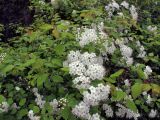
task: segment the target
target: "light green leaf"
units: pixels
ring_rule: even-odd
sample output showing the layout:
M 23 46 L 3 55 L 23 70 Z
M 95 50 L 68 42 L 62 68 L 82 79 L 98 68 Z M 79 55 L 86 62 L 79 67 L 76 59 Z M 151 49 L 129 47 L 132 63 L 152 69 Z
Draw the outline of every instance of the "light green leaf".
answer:
M 126 102 L 126 106 L 130 109 L 135 112 L 137 112 L 137 108 L 134 102 L 128 99 Z
M 110 78 L 115 79 L 119 77 L 119 76 L 123 74 L 124 70 L 125 69 L 121 69 L 119 70 L 110 76 Z
M 138 83 L 134 84 L 131 88 L 131 93 L 133 98 L 136 99 L 142 92 L 142 84 Z

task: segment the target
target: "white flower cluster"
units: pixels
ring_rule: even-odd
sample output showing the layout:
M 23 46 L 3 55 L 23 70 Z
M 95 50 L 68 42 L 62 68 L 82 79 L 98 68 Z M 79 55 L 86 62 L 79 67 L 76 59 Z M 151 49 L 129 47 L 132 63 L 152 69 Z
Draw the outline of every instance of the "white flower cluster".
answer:
M 105 49 L 108 54 L 113 54 L 116 49 L 116 48 L 113 42 L 110 43 L 110 45 L 108 41 L 107 41 L 103 44 L 105 48 Z
M 129 3 L 128 3 L 125 1 L 124 0 L 121 4 L 121 6 L 122 6 L 127 9 L 129 9 Z
M 5 57 L 6 57 L 6 53 L 1 53 L 0 56 L 0 63 L 2 63 L 3 62 Z
M 131 7 L 129 7 L 129 3 L 128 3 L 125 1 L 123 1 L 120 5 L 116 2 L 113 0 L 112 1 L 112 2 L 105 6 L 105 8 L 108 13 L 109 18 L 111 18 L 113 15 L 113 11 L 114 13 L 117 9 L 117 11 L 121 8 L 119 7 L 124 7 L 125 9 L 129 9 L 130 12 L 132 17 L 136 22 L 138 18 L 138 14 L 134 5 L 131 5 Z M 121 16 L 123 16 L 123 13 L 121 12 L 117 13 Z
M 52 106 L 53 111 L 56 112 L 58 111 L 58 101 L 55 99 L 54 99 L 49 103 L 50 105 L 51 106 Z
M 141 116 L 140 115 L 138 112 L 136 113 L 129 109 L 120 104 L 116 104 L 117 107 L 119 107 L 117 112 L 116 110 L 116 116 L 121 117 L 121 118 L 125 117 L 129 119 L 130 119 L 134 118 L 135 120 L 139 119 L 137 118 Z
M 89 89 L 89 93 L 88 91 L 83 92 L 83 97 L 84 95 L 83 101 L 87 104 L 91 106 L 95 106 L 99 104 L 100 101 L 103 101 L 108 99 L 108 96 L 110 92 L 110 86 L 108 85 L 104 86 L 103 84 L 98 84 L 98 86 L 96 87 L 91 86 Z
M 2 102 L 1 104 L 0 102 L 0 113 L 3 112 L 8 112 L 9 106 L 10 105 L 6 102 Z
M 154 110 L 152 108 L 148 116 L 151 118 L 155 118 L 157 114 L 157 110 Z
M 83 28 L 84 30 L 85 31 L 81 33 L 80 30 L 81 32 L 80 28 L 78 31 L 77 38 L 76 39 L 79 43 L 81 47 L 83 47 L 88 44 L 91 43 L 96 43 L 98 39 L 98 37 L 97 33 L 95 29 Z
M 140 58 L 144 58 L 146 55 L 146 51 L 145 53 L 144 49 L 145 51 L 144 46 L 143 47 L 140 43 L 140 41 L 135 42 L 137 43 L 137 47 L 141 48 L 140 49 L 140 51 L 137 57 Z
M 35 101 L 37 105 L 41 108 L 43 108 L 46 102 L 47 101 L 43 100 L 43 96 L 38 93 L 38 89 L 37 88 L 33 88 L 33 90 L 32 90 L 34 94 L 36 97 Z
M 73 81 L 73 85 L 74 84 L 76 88 L 81 89 L 88 89 L 90 86 L 90 82 L 91 82 L 89 77 L 82 76 L 78 76 L 80 77 L 76 77 Z
M 106 117 L 113 117 L 113 113 L 114 114 L 112 109 L 111 106 L 110 106 L 107 104 L 103 104 L 103 110 L 105 110 Z
M 152 102 L 152 99 L 150 94 L 147 94 L 147 99 L 146 103 L 149 104 Z
M 104 77 L 106 72 L 105 71 L 104 67 L 102 66 L 103 62 L 103 61 L 102 57 L 97 57 L 95 53 L 90 53 L 86 52 L 82 54 L 78 51 L 70 51 L 70 54 L 69 52 L 66 62 L 68 63 L 65 66 L 68 64 L 69 69 L 69 73 L 72 75 L 76 76 L 78 77 L 74 79 L 73 82 L 76 88 L 81 89 L 87 89 L 91 86 L 90 85 L 91 80 L 96 80 L 96 79 L 100 80 Z
M 89 65 L 85 75 L 89 77 L 89 78 L 93 80 L 98 79 L 100 80 L 103 79 L 103 78 L 105 74 L 105 68 L 102 66 L 98 64 L 92 64 L 94 65 Z
M 112 1 L 112 3 L 110 3 L 106 6 L 105 7 L 106 11 L 108 11 L 109 18 L 111 18 L 113 16 L 113 12 L 116 10 L 119 10 L 120 7 L 118 3 L 113 0 Z
M 87 120 L 101 120 L 100 117 L 101 116 L 97 113 L 95 114 L 94 114 Z
M 123 57 L 123 59 L 127 60 L 126 61 L 127 66 L 128 65 L 132 65 L 133 63 L 133 58 L 130 56 L 132 56 L 132 52 L 133 52 L 132 48 L 129 47 L 125 45 L 120 45 L 120 50 Z
M 147 27 L 147 30 L 151 32 L 153 32 L 157 31 L 157 26 L 151 26 L 151 25 Z
M 89 91 L 87 91 L 83 92 L 83 97 L 84 95 L 83 101 L 81 102 L 73 108 L 72 113 L 77 116 L 84 119 L 91 120 L 100 120 L 100 116 L 98 114 L 90 115 L 89 111 L 91 106 L 95 106 L 99 104 L 99 102 L 103 101 L 108 99 L 108 96 L 110 92 L 110 86 L 108 85 L 104 86 L 103 84 L 98 84 L 98 86 L 96 87 L 91 86 L 89 89 Z
M 89 114 L 90 106 L 89 105 L 82 101 L 83 102 L 81 102 L 72 109 L 72 113 L 78 117 L 85 119 L 91 118 L 90 117 L 90 112 Z
M 98 31 L 99 33 L 97 34 L 99 34 L 101 39 L 104 39 L 108 37 L 108 36 L 104 31 L 104 23 L 102 21 L 101 23 L 97 25 Z
M 131 86 L 131 84 L 127 78 L 125 81 L 124 79 L 125 86 L 129 86 L 127 87 Z
M 152 70 L 150 66 L 146 66 L 144 72 L 144 73 L 146 77 L 147 79 L 148 77 L 152 72 Z
M 33 110 L 31 110 L 28 112 L 28 116 L 30 120 L 40 120 L 40 116 L 35 116 Z
M 130 9 L 129 9 L 132 17 L 136 22 L 138 18 L 138 14 L 136 9 L 134 5 L 131 5 Z

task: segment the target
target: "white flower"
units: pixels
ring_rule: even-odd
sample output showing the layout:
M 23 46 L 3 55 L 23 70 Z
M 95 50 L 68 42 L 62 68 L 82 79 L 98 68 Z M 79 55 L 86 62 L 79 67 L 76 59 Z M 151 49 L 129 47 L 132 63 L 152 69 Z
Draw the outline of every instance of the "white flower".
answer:
M 153 32 L 155 32 L 157 30 L 157 26 L 151 26 L 151 25 L 147 27 L 148 31 Z
M 131 50 L 133 49 L 125 45 L 120 45 L 120 50 L 123 57 L 123 59 L 125 59 L 128 66 L 129 66 L 133 64 L 133 58 L 131 58 L 133 50 Z
M 130 86 L 131 85 L 128 79 L 127 79 L 125 80 L 124 81 L 124 82 L 126 86 Z
M 94 114 L 87 120 L 101 120 L 100 117 L 101 116 L 97 113 L 95 114 Z
M 18 92 L 20 89 L 20 88 L 16 86 L 15 88 Z
M 145 71 L 144 69 L 145 74 L 146 72 L 148 76 L 149 75 L 152 73 L 152 70 L 150 66 L 146 66 Z
M 121 6 L 125 7 L 127 10 L 129 7 L 129 3 L 128 3 L 125 1 L 124 0 L 121 4 Z
M 8 112 L 9 106 L 10 105 L 6 102 L 2 102 L 1 104 L 0 102 L 0 112 Z
M 55 111 L 54 112 L 58 111 L 58 101 L 55 99 L 54 99 L 48 104 L 51 104 L 49 105 L 53 107 L 51 108 Z
M 43 108 L 45 103 L 47 102 L 43 100 L 43 96 L 38 93 L 38 89 L 37 88 L 33 88 L 32 90 L 34 94 L 36 97 L 35 101 L 37 105 L 41 108 Z
M 90 86 L 90 81 L 89 77 L 81 76 L 78 77 L 73 80 L 73 82 L 74 84 L 77 89 L 88 89 Z
M 92 64 L 94 65 L 89 65 L 87 71 L 86 70 L 85 75 L 89 77 L 93 80 L 98 79 L 100 80 L 104 78 L 102 77 L 104 77 L 106 72 L 105 73 L 105 69 L 102 65 L 96 64 Z
M 67 57 L 68 58 L 68 62 L 71 63 L 79 60 L 81 55 L 79 51 L 70 51 L 70 52 Z
M 74 62 L 70 64 L 69 65 L 69 73 L 72 75 L 82 75 L 86 72 L 86 68 L 85 68 L 84 64 L 79 61 L 75 61 L 77 62 Z
M 113 42 L 109 44 L 109 42 L 107 41 L 103 44 L 105 48 L 107 53 L 112 54 L 113 54 L 116 49 L 116 48 Z
M 151 118 L 155 118 L 157 114 L 157 110 L 154 110 L 152 108 L 148 116 Z
M 103 110 L 105 110 L 106 117 L 113 117 L 113 111 L 111 107 L 112 106 L 110 106 L 107 104 L 103 104 Z
M 123 57 L 127 58 L 132 56 L 132 52 L 133 52 L 132 48 L 129 47 L 125 45 L 121 45 L 120 48 L 120 49 L 122 56 L 125 56 Z
M 90 53 L 86 52 L 82 54 L 81 57 L 81 61 L 84 65 L 88 65 L 97 63 L 97 57 L 95 53 Z
M 129 109 L 120 104 L 115 105 L 119 107 L 118 110 L 117 112 L 116 110 L 116 114 L 117 116 L 122 118 L 125 117 L 129 119 L 134 118 L 134 120 L 135 120 L 139 119 L 137 118 L 141 116 L 140 115 L 138 112 L 136 113 Z
M 130 12 L 132 17 L 136 22 L 138 18 L 138 14 L 136 10 L 135 6 L 132 5 L 130 8 Z
M 150 104 L 152 102 L 152 98 L 151 98 L 150 94 L 148 94 L 146 103 Z
M 117 13 L 119 16 L 123 17 L 125 15 L 121 12 Z
M 126 58 L 125 57 L 126 63 L 128 66 L 129 66 L 133 64 L 133 58 L 128 58 L 130 57 Z
M 77 41 L 79 41 L 80 46 L 83 47 L 88 44 L 92 42 L 92 43 L 96 43 L 98 39 L 97 33 L 95 29 L 92 29 L 84 28 L 84 32 L 80 33 L 82 34 L 78 33 L 77 35 L 77 39 L 76 37 Z
M 145 70 L 144 71 L 145 76 L 148 78 L 148 77 L 152 72 L 152 70 L 150 66 L 146 66 Z
M 113 0 L 112 1 L 112 7 L 116 8 L 117 9 L 121 8 L 120 7 L 118 3 Z
M 34 116 L 33 110 L 31 110 L 28 112 L 28 116 L 30 120 L 40 120 L 40 116 Z
M 78 117 L 85 119 L 86 119 L 90 118 L 89 109 L 90 111 L 90 106 L 84 102 L 80 102 L 79 104 L 75 106 L 72 110 L 72 113 Z
M 54 5 L 55 5 L 55 1 L 57 0 L 51 0 L 51 4 Z
M 83 92 L 83 97 L 84 95 L 83 101 L 88 105 L 94 106 L 98 105 L 100 101 L 103 101 L 108 99 L 108 96 L 110 92 L 110 86 L 108 85 L 104 86 L 103 84 L 98 84 L 98 87 L 93 87 L 92 85 L 89 89 L 89 93 L 88 91 Z

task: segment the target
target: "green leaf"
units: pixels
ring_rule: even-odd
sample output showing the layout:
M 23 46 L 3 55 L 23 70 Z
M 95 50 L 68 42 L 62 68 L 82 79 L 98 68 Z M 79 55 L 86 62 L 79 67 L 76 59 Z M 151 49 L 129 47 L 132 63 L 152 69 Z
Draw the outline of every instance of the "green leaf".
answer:
M 26 102 L 26 98 L 22 99 L 21 99 L 19 103 L 20 106 L 23 106 Z
M 38 106 L 34 106 L 33 109 L 34 114 L 35 113 L 39 113 L 40 110 Z
M 143 91 L 147 91 L 151 90 L 151 85 L 149 84 L 142 84 L 142 87 Z
M 41 25 L 39 29 L 45 32 L 46 32 L 52 29 L 54 27 L 50 24 L 42 24 L 42 27 Z
M 119 77 L 119 76 L 123 74 L 124 70 L 125 69 L 121 69 L 119 70 L 110 76 L 110 78 L 115 79 Z
M 43 84 L 48 78 L 48 74 L 39 74 L 38 78 L 37 79 L 37 86 L 39 86 L 39 87 L 43 85 Z
M 63 82 L 63 78 L 60 76 L 57 75 L 52 77 L 54 82 L 57 83 L 59 83 Z
M 112 100 L 115 101 L 119 101 L 125 98 L 126 97 L 126 93 L 122 91 L 115 91 L 112 97 Z
M 4 100 L 5 102 L 5 97 L 1 95 L 0 96 L 0 102 L 1 104 Z
M 57 45 L 54 50 L 55 50 L 56 54 L 59 55 L 63 55 L 65 52 L 65 46 L 63 45 Z
M 28 114 L 28 110 L 26 109 L 20 109 L 22 110 L 18 111 L 18 117 L 22 118 L 24 116 Z
M 5 67 L 2 71 L 4 73 L 6 73 L 12 70 L 14 67 L 13 65 L 9 65 Z
M 54 68 L 61 67 L 62 66 L 62 62 L 61 59 L 52 59 L 52 63 Z
M 130 109 L 135 112 L 137 112 L 137 108 L 134 102 L 128 99 L 126 102 L 126 106 Z
M 137 72 L 137 73 L 139 77 L 139 78 L 144 79 L 146 79 L 146 77 L 142 69 L 138 69 Z
M 31 60 L 27 60 L 23 65 L 22 63 L 22 67 L 27 67 L 31 65 L 36 62 L 36 59 L 29 59 Z
M 70 112 L 70 108 L 68 107 L 66 107 L 60 111 L 60 113 L 64 120 L 69 120 Z
M 136 99 L 142 92 L 142 84 L 138 83 L 134 84 L 131 88 L 131 93 L 134 99 Z

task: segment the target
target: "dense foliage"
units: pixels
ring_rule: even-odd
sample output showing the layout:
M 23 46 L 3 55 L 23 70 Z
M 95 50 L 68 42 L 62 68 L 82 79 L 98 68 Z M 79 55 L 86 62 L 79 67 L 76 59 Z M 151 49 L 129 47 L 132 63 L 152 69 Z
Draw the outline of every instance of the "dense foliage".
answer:
M 115 1 L 109 0 L 53 0 L 49 1 L 39 0 L 30 0 L 30 10 L 35 12 L 33 23 L 29 26 L 18 25 L 15 30 L 15 33 L 18 33 L 16 37 L 9 38 L 6 42 L 0 42 L 0 120 L 64 120 L 86 120 L 129 119 L 156 119 L 160 118 L 160 41 L 160 18 L 159 14 L 160 9 L 158 0 L 143 0 L 145 1 L 131 0 L 125 1 L 119 0 Z M 3 30 L 5 25 L 0 24 L 0 41 L 4 38 Z

